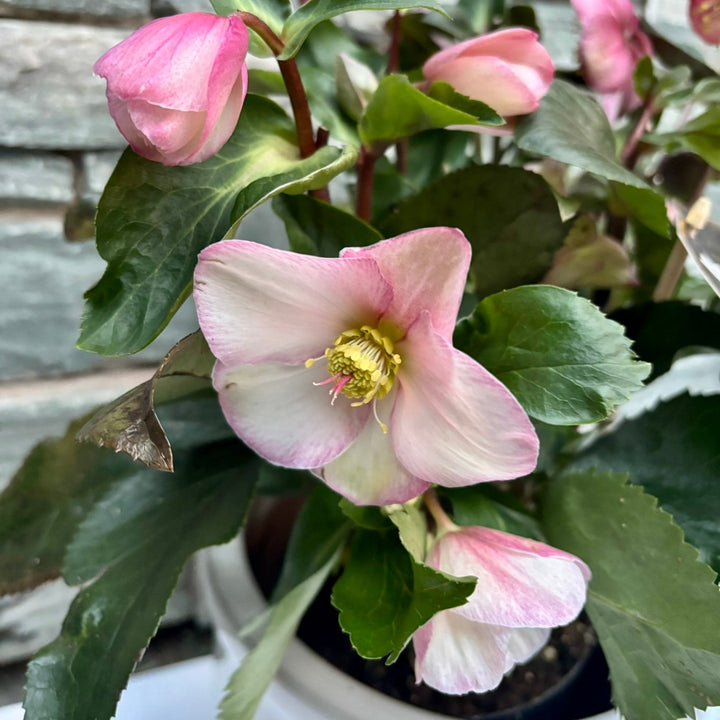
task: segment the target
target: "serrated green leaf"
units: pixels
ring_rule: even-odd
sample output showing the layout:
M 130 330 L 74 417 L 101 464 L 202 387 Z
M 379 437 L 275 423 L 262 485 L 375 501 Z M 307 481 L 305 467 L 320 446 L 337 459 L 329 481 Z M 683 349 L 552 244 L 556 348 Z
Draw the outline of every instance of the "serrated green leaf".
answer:
M 380 507 L 374 506 L 356 506 L 346 498 L 341 498 L 339 505 L 341 511 L 354 523 L 360 527 L 373 530 L 383 530 L 390 529 L 392 525 L 388 517 L 382 511 Z
M 623 422 L 613 433 L 603 436 L 571 464 L 573 468 L 597 467 L 603 470 L 630 472 L 632 481 L 641 485 L 658 499 L 662 507 L 673 515 L 675 520 L 684 530 L 688 540 L 700 550 L 704 561 L 720 572 L 720 444 L 720 397 L 682 395 L 658 406 L 637 418 Z
M 481 296 L 526 283 L 539 281 L 551 265 L 553 254 L 562 244 L 565 232 L 554 196 L 547 183 L 538 175 L 519 168 L 500 166 L 472 166 L 448 175 L 416 195 L 401 202 L 380 228 L 387 237 L 419 228 L 437 225 L 458 227 L 464 232 L 472 246 L 471 277 L 474 292 Z
M 504 383 L 520 402 L 529 415 L 548 424 L 565 425 L 594 422 L 604 419 L 621 403 L 642 386 L 642 381 L 650 371 L 650 365 L 635 360 L 621 325 L 606 318 L 596 306 L 572 292 L 551 286 L 528 286 L 513 289 L 485 298 L 470 316 L 459 323 L 455 332 L 455 346 L 473 357 Z
M 628 200 L 631 213 L 634 203 L 641 203 L 638 215 L 632 215 L 642 222 L 650 222 L 653 229 L 667 235 L 668 231 L 662 198 L 641 179 L 618 163 L 614 136 L 605 112 L 593 97 L 567 82 L 556 80 L 536 111 L 520 120 L 515 131 L 515 137 L 518 147 L 525 151 L 545 156 L 582 169 L 634 189 L 621 191 Z
M 627 335 L 633 340 L 633 348 L 640 358 L 653 364 L 653 370 L 649 379 L 653 379 L 669 370 L 676 355 L 681 349 L 692 346 L 720 349 L 720 315 L 714 312 L 706 311 L 695 305 L 678 301 L 668 301 L 659 303 L 649 302 L 615 311 L 610 317 L 625 326 Z
M 388 75 L 381 80 L 376 91 L 367 105 L 359 125 L 360 138 L 367 147 L 381 149 L 394 142 L 427 130 L 442 128 L 451 125 L 477 125 L 482 124 L 499 125 L 502 119 L 484 105 L 488 112 L 480 119 L 466 111 L 454 108 L 427 95 L 418 89 L 404 75 Z
M 379 658 L 388 656 L 388 664 L 395 661 L 415 631 L 439 611 L 463 604 L 475 588 L 476 578 L 456 579 L 415 562 L 401 543 L 396 532 L 377 532 L 358 530 L 353 540 L 349 559 L 341 577 L 334 586 L 331 603 L 340 611 L 340 625 L 349 635 L 353 646 L 363 658 Z
M 318 255 L 326 257 L 337 257 L 344 247 L 363 247 L 380 241 L 382 237 L 378 231 L 352 214 L 339 208 L 307 196 L 298 196 L 279 195 L 272 200 L 273 211 L 284 221 L 291 250 L 298 253 Z
M 324 21 L 350 11 L 369 10 L 391 10 L 415 8 L 424 8 L 433 10 L 447 16 L 447 14 L 440 4 L 434 0 L 406 0 L 399 2 L 395 0 L 310 0 L 296 10 L 286 21 L 282 31 L 282 37 L 285 42 L 285 48 L 279 58 L 283 60 L 293 57 L 298 51 L 313 28 Z
M 388 517 L 397 528 L 400 541 L 416 562 L 421 563 L 425 561 L 428 533 L 427 518 L 423 509 L 416 504 L 408 503 L 398 507 L 392 506 L 386 510 Z
M 198 448 L 183 458 L 180 472 L 172 474 L 143 469 L 112 489 L 85 518 L 68 549 L 64 567 L 65 578 L 74 583 L 84 582 L 102 572 L 101 576 L 77 595 L 69 610 L 59 637 L 39 652 L 29 666 L 24 704 L 27 720 L 107 720 L 114 714 L 116 702 L 137 660 L 154 633 L 183 566 L 190 555 L 202 547 L 229 541 L 238 531 L 250 501 L 254 481 L 253 460 L 236 439 Z
M 198 252 L 207 245 L 222 238 L 234 221 L 233 208 L 240 192 L 243 198 L 238 211 L 246 212 L 275 192 L 301 189 L 325 181 L 334 170 L 340 171 L 351 159 L 342 150 L 329 148 L 320 155 L 301 160 L 296 146 L 293 122 L 283 110 L 269 100 L 248 95 L 237 128 L 228 142 L 218 153 L 202 163 L 185 167 L 166 167 L 139 157 L 129 149 L 124 153 L 108 183 L 99 205 L 97 221 L 98 251 L 109 264 L 101 280 L 86 293 L 86 305 L 78 347 L 109 355 L 121 355 L 136 352 L 154 339 L 190 292 L 192 276 Z
M 697 551 L 683 541 L 682 531 L 672 521 L 672 517 L 658 508 L 656 499 L 644 493 L 640 487 L 626 484 L 627 476 L 589 470 L 562 475 L 549 484 L 544 502 L 543 526 L 550 543 L 577 555 L 590 565 L 593 575 L 589 588 L 587 608 L 610 667 L 614 701 L 627 720 L 671 720 L 694 715 L 694 709 L 720 704 L 720 693 L 717 680 L 720 675 L 720 593 L 714 583 L 715 572 L 698 561 Z
M 470 114 L 481 124 L 491 126 L 499 126 L 505 124 L 505 120 L 498 113 L 485 103 L 471 98 L 456 91 L 449 83 L 442 81 L 434 81 L 430 86 L 427 92 L 428 96 L 446 105 Z
M 155 412 L 155 403 L 181 398 L 203 389 L 211 389 L 210 377 L 215 361 L 201 332 L 197 331 L 183 339 L 170 350 L 151 379 L 132 389 L 96 412 L 92 417 L 77 433 L 77 440 L 111 448 L 116 452 L 125 452 L 134 460 L 138 460 L 155 469 L 173 471 L 173 461 L 170 443 Z
M 273 604 L 277 603 L 287 594 L 322 568 L 333 557 L 339 552 L 351 528 L 351 523 L 339 507 L 340 496 L 323 484 L 318 483 L 304 505 L 294 525 L 279 578 L 272 597 Z

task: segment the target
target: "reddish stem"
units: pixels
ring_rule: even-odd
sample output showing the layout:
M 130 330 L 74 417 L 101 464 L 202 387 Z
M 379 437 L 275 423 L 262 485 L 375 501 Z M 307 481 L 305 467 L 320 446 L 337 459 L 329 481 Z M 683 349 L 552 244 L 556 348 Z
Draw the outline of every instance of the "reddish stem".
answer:
M 399 67 L 399 52 L 402 33 L 402 20 L 400 11 L 396 11 L 393 18 L 392 27 L 391 44 L 389 50 L 389 56 L 387 70 L 387 74 L 391 74 L 397 71 Z
M 621 159 L 625 167 L 632 169 L 637 161 L 639 153 L 639 143 L 649 124 L 656 110 L 653 98 L 648 98 L 645 102 L 642 112 L 638 120 L 626 142 L 621 154 Z
M 374 169 L 377 158 L 372 152 L 363 147 L 361 151 L 358 163 L 358 176 L 356 206 L 356 216 L 367 222 L 371 221 L 372 197 L 374 174 Z

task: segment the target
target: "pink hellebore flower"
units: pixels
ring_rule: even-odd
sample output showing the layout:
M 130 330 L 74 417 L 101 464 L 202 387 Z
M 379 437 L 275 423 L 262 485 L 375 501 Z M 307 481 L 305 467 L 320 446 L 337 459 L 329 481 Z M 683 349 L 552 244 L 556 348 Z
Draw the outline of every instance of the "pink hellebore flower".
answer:
M 590 571 L 580 559 L 542 543 L 495 530 L 479 527 L 464 527 L 447 533 L 438 540 L 430 551 L 428 565 L 457 577 L 474 576 L 478 578 L 477 587 L 465 605 L 438 613 L 414 634 L 413 641 L 416 657 L 415 671 L 417 680 L 448 694 L 488 691 L 496 687 L 515 664 L 526 662 L 546 644 L 552 627 L 565 625 L 573 620 L 584 606 Z
M 458 92 L 471 98 L 485 103 L 505 118 L 529 113 L 537 109 L 540 100 L 547 92 L 553 79 L 554 67 L 549 54 L 537 39 L 537 34 L 525 28 L 509 28 L 488 34 L 451 46 L 431 56 L 423 66 L 423 75 L 430 81 L 446 81 Z
M 692 27 L 696 34 L 708 44 L 716 45 L 720 45 L 720 0 L 690 0 L 689 9 L 689 16 Z
M 109 110 L 120 131 L 134 150 L 145 158 L 167 165 L 185 165 L 202 161 L 217 152 L 225 143 L 235 129 L 247 90 L 247 71 L 245 60 L 248 48 L 248 32 L 239 15 L 223 17 L 209 13 L 193 12 L 158 19 L 141 28 L 103 55 L 94 66 L 95 73 L 106 79 Z
M 591 89 L 603 94 L 603 105 L 609 117 L 613 120 L 619 115 L 638 106 L 640 101 L 634 89 L 633 74 L 638 61 L 645 56 L 652 55 L 653 49 L 650 39 L 639 27 L 639 21 L 631 0 L 571 0 L 581 24 L 580 57 L 586 82 Z
M 261 456 L 278 465 L 314 470 L 328 485 L 357 504 L 382 504 L 407 502 L 435 483 L 451 487 L 518 477 L 534 470 L 539 444 L 531 422 L 510 392 L 477 362 L 452 347 L 452 335 L 470 261 L 470 245 L 460 230 L 427 227 L 363 248 L 345 248 L 338 259 L 306 256 L 233 239 L 209 246 L 201 254 L 195 274 L 194 295 L 201 327 L 217 361 L 212 378 L 227 420 L 238 435 Z

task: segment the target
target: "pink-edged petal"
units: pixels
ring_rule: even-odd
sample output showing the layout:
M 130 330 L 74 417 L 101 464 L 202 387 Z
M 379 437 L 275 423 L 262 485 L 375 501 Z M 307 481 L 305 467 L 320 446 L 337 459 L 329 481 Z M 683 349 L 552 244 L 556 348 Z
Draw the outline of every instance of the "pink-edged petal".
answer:
M 515 70 L 515 67 L 503 59 L 491 56 L 470 57 L 461 56 L 444 65 L 438 76 L 430 79 L 442 80 L 453 86 L 456 91 L 488 105 L 501 115 L 506 116 L 526 114 L 536 109 L 538 105 L 538 99 Z
M 314 386 L 312 382 L 319 382 L 328 377 L 322 363 L 310 368 L 276 363 L 227 367 L 218 361 L 213 372 L 213 383 L 218 393 L 221 406 L 228 423 L 240 438 L 259 455 L 273 463 L 292 468 L 311 469 L 332 461 L 346 449 L 359 435 L 368 419 L 370 409 L 366 407 L 351 408 L 348 398 L 340 395 L 333 406 L 325 387 Z
M 149 103 L 141 99 L 132 99 L 127 101 L 127 111 L 132 122 L 137 129 L 148 141 L 155 148 L 169 161 L 175 156 L 182 158 L 188 154 L 190 148 L 198 142 L 205 125 L 206 113 L 199 111 L 182 111 L 166 108 Z
M 148 159 L 157 162 L 163 162 L 163 155 L 157 149 L 135 126 L 129 113 L 127 103 L 113 95 L 108 89 L 106 95 L 110 112 L 119 130 L 135 152 Z
M 634 7 L 631 0 L 570 0 L 578 16 L 580 23 L 585 26 L 590 24 L 599 17 L 612 17 L 621 22 L 626 23 L 637 19 L 635 13 Z
M 466 604 L 454 610 L 473 621 L 509 627 L 553 627 L 567 624 L 577 616 L 584 606 L 590 573 L 586 565 L 577 557 L 537 541 L 482 527 L 466 527 L 445 535 L 433 546 L 429 559 L 430 565 L 457 577 L 472 575 L 478 578 L 477 587 Z
M 404 503 L 418 496 L 428 488 L 429 484 L 411 475 L 398 461 L 389 435 L 383 432 L 375 418 L 371 415 L 362 432 L 348 449 L 337 458 L 316 472 L 330 487 L 357 505 L 383 505 L 395 503 Z M 392 394 L 378 404 L 378 416 L 381 421 L 387 422 L 392 406 Z
M 632 76 L 636 61 L 623 35 L 623 29 L 614 19 L 602 17 L 597 19 L 581 36 L 580 45 L 580 55 L 586 80 L 591 88 L 600 92 L 610 92 L 620 89 Z
M 404 360 L 397 381 L 400 385 L 390 424 L 390 431 L 399 460 L 411 473 L 422 479 L 449 487 L 468 485 L 479 482 L 513 479 L 530 473 L 536 465 L 539 443 L 531 422 L 517 401 L 507 388 L 474 360 L 453 348 L 433 330 L 427 313 L 423 313 L 406 338 L 395 347 Z
M 413 634 L 413 643 L 416 656 L 415 667 L 416 680 L 447 694 L 463 694 L 469 692 L 485 692 L 495 688 L 502 680 L 506 667 L 507 648 L 511 630 L 474 622 L 450 610 L 439 613 Z
M 547 643 L 549 639 L 551 630 L 548 628 L 518 628 L 512 630 L 508 644 L 505 673 L 509 671 L 517 664 L 523 664 L 536 655 Z
M 301 255 L 239 240 L 228 240 L 211 245 L 200 254 L 194 278 L 194 296 L 200 325 L 214 355 L 224 364 L 231 367 L 248 363 L 271 362 L 301 363 L 312 357 L 319 357 L 340 333 L 367 323 L 374 325 L 390 302 L 392 291 L 372 258 L 332 259 Z
M 446 227 L 432 227 L 421 229 L 388 239 L 366 248 L 346 248 L 342 253 L 342 258 L 372 258 L 378 265 L 383 275 L 392 286 L 394 295 L 391 303 L 385 312 L 385 317 L 403 329 L 407 329 L 424 309 L 430 312 L 433 326 L 440 335 L 449 339 L 454 329 L 470 263 L 471 249 L 468 241 L 460 230 Z

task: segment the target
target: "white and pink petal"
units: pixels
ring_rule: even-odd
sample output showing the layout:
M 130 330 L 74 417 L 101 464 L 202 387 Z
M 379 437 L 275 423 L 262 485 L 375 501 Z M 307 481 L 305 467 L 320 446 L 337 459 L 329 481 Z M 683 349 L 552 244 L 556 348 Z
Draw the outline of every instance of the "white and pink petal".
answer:
M 213 353 L 223 364 L 232 367 L 247 363 L 276 362 L 299 364 L 312 357 L 320 357 L 341 332 L 366 324 L 375 325 L 392 300 L 392 289 L 381 274 L 376 262 L 368 257 L 344 259 L 306 256 L 240 240 L 228 240 L 211 245 L 201 252 L 194 278 L 194 297 L 201 327 Z

